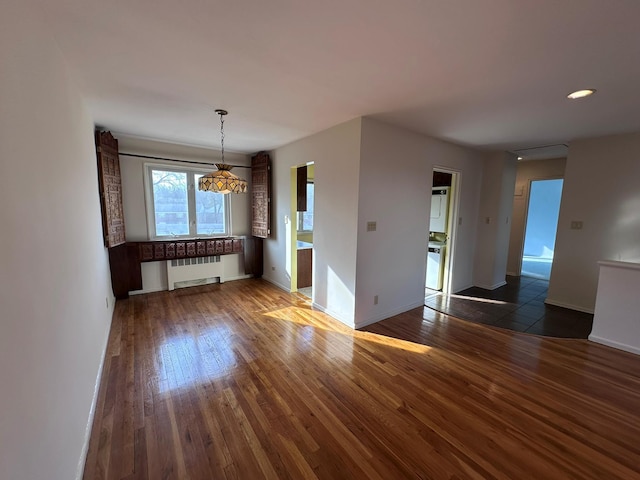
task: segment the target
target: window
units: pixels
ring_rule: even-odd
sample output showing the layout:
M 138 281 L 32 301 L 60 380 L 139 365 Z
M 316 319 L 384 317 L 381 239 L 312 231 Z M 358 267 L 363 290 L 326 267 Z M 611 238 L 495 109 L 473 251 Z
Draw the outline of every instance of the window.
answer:
M 146 174 L 147 212 L 150 238 L 169 237 L 196 237 L 225 236 L 229 234 L 229 209 L 228 200 L 224 194 L 200 191 L 196 188 L 198 180 L 204 173 L 196 170 L 182 169 L 176 169 L 165 166 L 154 166 L 148 165 Z
M 309 182 L 306 184 L 307 196 L 307 211 L 303 212 L 298 212 L 297 216 L 298 226 L 298 231 L 313 231 L 314 211 L 314 183 Z

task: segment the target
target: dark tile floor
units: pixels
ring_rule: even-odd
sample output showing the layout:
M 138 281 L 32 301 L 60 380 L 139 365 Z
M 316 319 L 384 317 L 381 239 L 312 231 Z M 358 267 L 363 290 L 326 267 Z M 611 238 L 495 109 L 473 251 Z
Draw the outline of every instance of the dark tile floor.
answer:
M 507 285 L 494 290 L 489 290 L 473 287 L 453 295 L 444 295 L 440 292 L 434 292 L 425 298 L 425 306 L 440 312 L 473 322 L 496 326 L 517 331 L 552 337 L 577 338 L 587 338 L 592 329 L 593 315 L 550 305 L 546 305 L 544 301 L 547 295 L 548 281 L 534 278 L 507 276 Z

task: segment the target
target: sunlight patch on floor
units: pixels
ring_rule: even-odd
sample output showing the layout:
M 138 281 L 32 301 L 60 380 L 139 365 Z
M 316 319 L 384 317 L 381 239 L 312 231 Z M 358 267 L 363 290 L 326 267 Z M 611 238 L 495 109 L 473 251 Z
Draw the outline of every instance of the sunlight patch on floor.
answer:
M 432 347 L 369 332 L 363 332 L 358 330 L 354 330 L 329 316 L 321 312 L 297 307 L 289 307 L 265 313 L 265 316 L 306 326 L 310 326 L 331 332 L 334 332 L 349 336 L 356 339 L 361 339 L 381 345 L 396 348 L 415 353 L 424 353 L 432 350 Z
M 501 305 L 507 305 L 510 303 L 503 301 L 490 299 L 475 297 L 460 295 L 452 294 L 448 297 L 453 298 L 475 301 L 477 302 L 494 304 Z

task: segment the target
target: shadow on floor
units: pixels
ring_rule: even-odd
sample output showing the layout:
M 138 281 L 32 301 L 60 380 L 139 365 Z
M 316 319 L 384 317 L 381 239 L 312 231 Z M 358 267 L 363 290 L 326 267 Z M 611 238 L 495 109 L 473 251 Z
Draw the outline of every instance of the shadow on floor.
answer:
M 593 315 L 564 308 L 544 304 L 548 288 L 548 281 L 534 278 L 507 276 L 507 285 L 493 290 L 486 290 L 476 286 L 452 295 L 445 295 L 440 292 L 433 292 L 425 297 L 425 306 L 440 312 L 473 322 L 490 325 L 517 331 L 552 337 L 575 338 L 587 338 L 592 329 Z

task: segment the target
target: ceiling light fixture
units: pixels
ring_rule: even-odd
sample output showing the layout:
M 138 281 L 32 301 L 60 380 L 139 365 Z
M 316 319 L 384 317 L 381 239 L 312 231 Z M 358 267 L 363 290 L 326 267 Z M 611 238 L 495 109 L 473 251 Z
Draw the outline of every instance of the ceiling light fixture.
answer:
M 227 110 L 217 109 L 215 111 L 220 117 L 221 149 L 221 163 L 214 164 L 219 170 L 210 173 L 199 178 L 198 187 L 199 191 L 210 191 L 224 194 L 231 193 L 246 193 L 248 185 L 246 180 L 240 178 L 231 172 L 232 166 L 224 163 L 224 116 L 228 114 Z
M 586 97 L 591 95 L 595 93 L 597 91 L 594 89 L 581 89 L 583 90 L 578 90 L 573 92 L 568 95 L 567 94 L 567 98 L 572 99 L 577 99 Z

